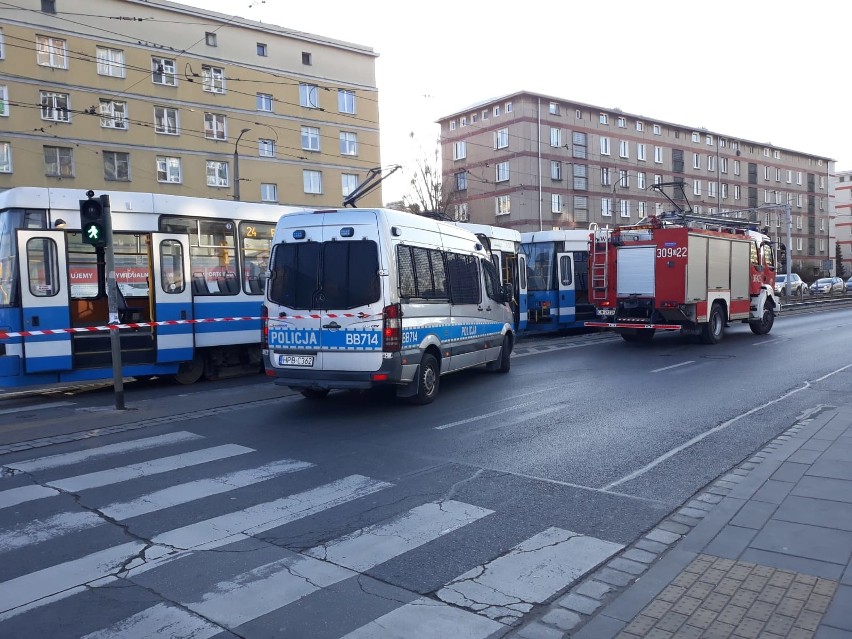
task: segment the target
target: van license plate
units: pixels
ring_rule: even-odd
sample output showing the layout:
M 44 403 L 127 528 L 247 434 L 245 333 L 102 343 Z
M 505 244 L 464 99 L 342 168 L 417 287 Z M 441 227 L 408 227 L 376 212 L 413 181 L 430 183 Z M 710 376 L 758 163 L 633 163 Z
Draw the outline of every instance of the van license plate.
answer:
M 286 355 L 279 355 L 279 365 L 284 366 L 289 366 L 312 367 L 314 364 L 314 356 Z

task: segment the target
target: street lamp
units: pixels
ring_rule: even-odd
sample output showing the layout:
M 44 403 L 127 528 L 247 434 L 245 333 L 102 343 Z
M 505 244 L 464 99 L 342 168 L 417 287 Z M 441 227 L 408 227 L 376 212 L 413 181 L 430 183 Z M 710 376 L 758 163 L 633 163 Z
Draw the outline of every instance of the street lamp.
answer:
M 234 152 L 234 201 L 240 201 L 240 187 L 239 164 L 239 160 L 238 145 L 243 135 L 252 129 L 247 128 L 243 128 L 240 133 L 235 143 Z

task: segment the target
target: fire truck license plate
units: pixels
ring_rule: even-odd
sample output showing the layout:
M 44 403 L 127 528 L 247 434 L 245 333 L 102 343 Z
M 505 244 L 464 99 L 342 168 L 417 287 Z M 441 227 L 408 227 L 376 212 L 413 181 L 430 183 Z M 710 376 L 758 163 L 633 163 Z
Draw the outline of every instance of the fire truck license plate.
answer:
M 604 316 L 614 316 L 615 314 L 615 309 L 600 309 L 597 311 L 599 315 Z
M 289 366 L 312 367 L 314 364 L 314 356 L 286 355 L 279 355 L 279 365 L 284 366 Z

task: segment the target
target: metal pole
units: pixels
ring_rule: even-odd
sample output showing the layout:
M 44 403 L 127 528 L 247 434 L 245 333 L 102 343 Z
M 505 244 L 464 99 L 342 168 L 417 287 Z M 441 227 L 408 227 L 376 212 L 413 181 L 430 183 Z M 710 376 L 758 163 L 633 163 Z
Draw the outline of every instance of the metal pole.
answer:
M 240 186 L 239 163 L 238 145 L 243 135 L 252 129 L 244 128 L 241 131 L 235 143 L 234 152 L 234 183 L 233 196 L 235 201 L 240 201 Z
M 104 249 L 109 320 L 113 379 L 116 410 L 125 410 L 123 382 L 122 359 L 120 336 L 120 330 L 115 325 L 119 324 L 117 287 L 114 258 L 110 202 L 108 195 L 104 194 L 100 196 L 102 206 L 105 213 L 106 229 L 106 245 Z
M 785 208 L 787 245 L 786 260 L 786 296 L 789 301 L 791 294 L 791 261 L 792 251 L 792 222 L 790 198 L 790 195 L 785 195 Z
M 543 195 L 542 184 L 541 145 L 541 100 L 538 96 L 537 120 L 538 138 L 538 211 L 540 227 L 539 231 L 543 231 L 542 202 Z

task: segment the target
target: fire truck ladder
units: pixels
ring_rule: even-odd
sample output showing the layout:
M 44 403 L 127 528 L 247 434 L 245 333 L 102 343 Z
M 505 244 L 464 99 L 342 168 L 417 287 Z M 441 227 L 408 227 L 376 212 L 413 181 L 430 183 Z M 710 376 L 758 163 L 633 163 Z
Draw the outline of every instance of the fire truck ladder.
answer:
M 591 279 L 592 301 L 601 301 L 607 298 L 608 275 L 610 242 L 609 243 L 610 230 L 608 227 L 601 229 L 593 222 L 590 226 L 593 236 L 593 245 L 590 254 Z M 597 249 L 603 247 L 602 252 Z

